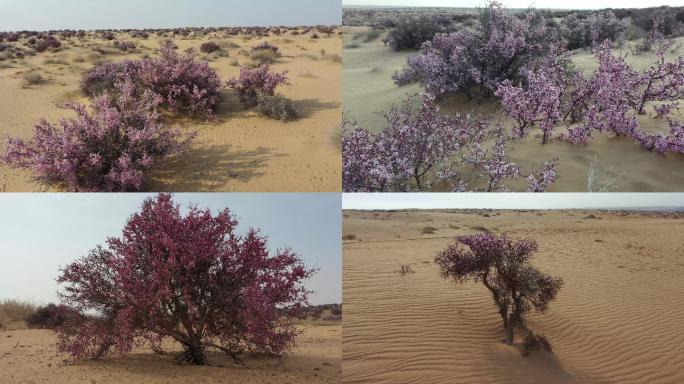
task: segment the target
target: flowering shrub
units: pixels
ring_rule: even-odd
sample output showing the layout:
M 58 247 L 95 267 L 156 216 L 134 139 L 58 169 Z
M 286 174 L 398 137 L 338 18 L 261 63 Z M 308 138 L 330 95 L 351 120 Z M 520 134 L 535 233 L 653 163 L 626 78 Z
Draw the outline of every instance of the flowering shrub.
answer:
M 514 331 L 517 326 L 525 330 L 525 315 L 533 309 L 541 313 L 545 312 L 563 285 L 563 279 L 544 274 L 531 265 L 532 256 L 538 249 L 537 242 L 531 239 L 511 240 L 504 234 L 481 233 L 473 235 L 458 236 L 455 243 L 444 250 L 435 258 L 435 263 L 439 266 L 441 277 L 461 283 L 469 281 L 480 282 L 489 290 L 503 322 L 506 333 L 506 344 L 512 344 L 514 339 Z
M 136 61 L 125 61 L 117 63 L 107 63 L 99 65 L 86 72 L 82 78 L 81 87 L 87 95 L 98 95 L 105 92 L 116 93 L 115 83 L 122 81 L 132 82 L 138 89 L 138 94 L 149 90 L 160 96 L 162 101 L 161 106 L 170 108 L 174 111 L 190 115 L 203 114 L 210 118 L 220 99 L 221 82 L 217 74 L 204 62 L 197 62 L 192 51 L 181 57 L 174 49 L 173 42 L 167 41 L 162 45 L 160 58 L 148 58 Z
M 103 93 L 115 91 L 115 83 L 130 81 L 136 83 L 140 69 L 140 61 L 130 61 L 126 60 L 121 62 L 111 63 L 101 63 L 86 71 L 83 75 L 81 81 L 81 90 L 87 95 L 91 97 L 102 95 Z
M 494 94 L 501 98 L 501 102 L 506 113 L 516 121 L 516 126 L 514 130 L 520 138 L 524 137 L 528 129 L 538 123 L 543 133 L 542 143 L 546 143 L 550 137 L 556 125 L 561 118 L 561 96 L 563 92 L 562 86 L 556 85 L 543 71 L 535 72 L 529 71 L 526 75 L 526 86 L 513 86 L 511 80 L 504 80 Z
M 226 208 L 217 214 L 191 206 L 184 215 L 168 194 L 146 199 L 140 211 L 131 216 L 119 237 L 110 237 L 105 246 L 100 246 L 62 270 L 57 282 L 68 287 L 61 296 L 62 303 L 81 314 L 58 329 L 58 349 L 79 358 L 100 357 L 110 353 L 128 353 L 138 341 L 146 340 L 157 351 L 163 351 L 164 340 L 172 339 L 180 343 L 185 350 L 176 357 L 177 361 L 199 364 L 207 363 L 206 350 L 213 349 L 222 351 L 239 364 L 241 352 L 266 353 L 280 355 L 292 347 L 298 332 L 294 323 L 307 301 L 309 292 L 301 284 L 316 272 L 306 267 L 298 256 L 289 249 L 269 251 L 266 238 L 258 230 L 250 229 L 243 235 L 237 233 L 238 222 Z M 87 315 L 94 312 L 99 316 Z
M 439 33 L 430 41 L 423 44 L 419 55 L 410 57 L 404 70 L 393 77 L 399 86 L 416 80 L 421 82 L 427 92 L 437 96 L 452 92 L 461 91 L 468 93 L 473 87 L 477 87 L 486 95 L 492 95 L 503 80 L 514 81 L 520 77 L 522 69 L 535 70 L 539 61 L 547 55 L 551 46 L 557 45 L 558 35 L 531 12 L 521 19 L 507 13 L 496 3 L 492 3 L 482 12 L 480 28 L 463 28 L 453 33 Z
M 144 171 L 152 166 L 155 161 L 181 151 L 192 137 L 184 138 L 180 131 L 163 129 L 159 121 L 158 105 L 161 101 L 158 96 L 148 91 L 139 96 L 135 95 L 135 86 L 129 82 L 116 84 L 119 96 L 115 99 L 108 95 L 100 96 L 93 101 L 91 114 L 84 106 L 74 102 L 65 103 L 61 107 L 73 110 L 77 117 L 61 120 L 62 130 L 43 119 L 35 125 L 33 139 L 28 141 L 14 138 L 10 139 L 2 161 L 13 167 L 29 168 L 39 182 L 49 185 L 56 185 L 72 191 L 135 191 L 143 189 Z
M 143 59 L 140 63 L 139 80 L 143 89 L 148 89 L 161 96 L 163 100 L 163 105 L 175 111 L 191 115 L 202 114 L 211 117 L 220 99 L 221 82 L 216 72 L 209 68 L 208 63 L 196 61 L 194 51 L 181 57 L 173 48 L 173 42 L 167 42 L 161 48 L 161 56 L 157 58 L 151 58 Z
M 346 122 L 343 127 L 342 145 L 343 163 L 343 191 L 350 192 L 390 191 L 396 192 L 429 190 L 437 184 L 451 184 L 455 191 L 476 190 L 492 191 L 507 190 L 502 184 L 503 179 L 514 179 L 522 175 L 517 165 L 505 157 L 505 135 L 499 124 L 490 129 L 488 120 L 479 115 L 461 115 L 449 116 L 441 114 L 432 96 L 427 95 L 419 110 L 415 111 L 410 100 L 386 113 L 387 126 L 379 133 L 371 133 L 360 127 Z M 548 177 L 537 184 L 537 189 L 545 188 L 556 179 Z
M 251 68 L 247 66 L 241 66 L 239 78 L 232 78 L 226 83 L 228 87 L 235 90 L 238 94 L 240 101 L 248 108 L 253 108 L 258 105 L 258 95 L 268 95 L 273 96 L 277 87 L 284 84 L 289 84 L 287 75 L 287 71 L 282 73 L 276 73 L 270 72 L 269 66 L 265 64 L 255 68 Z
M 624 57 L 614 54 L 610 42 L 606 41 L 593 49 L 599 66 L 588 79 L 579 74 L 559 76 L 553 65 L 546 65 L 543 70 L 528 73 L 518 86 L 509 81 L 502 82 L 495 93 L 500 98 L 506 113 L 516 121 L 514 132 L 520 137 L 525 136 L 531 127 L 538 123 L 542 131 L 542 144 L 547 142 L 557 125 L 570 119 L 567 131 L 558 137 L 576 144 L 588 144 L 593 132 L 608 132 L 633 139 L 646 149 L 661 154 L 671 151 L 681 151 L 679 133 L 676 128 L 668 135 L 644 133 L 639 126 L 638 115 L 646 113 L 648 103 L 659 102 L 653 106 L 654 118 L 667 117 L 678 108 L 678 100 L 684 96 L 684 60 L 680 57 L 673 61 L 667 61 L 664 55 L 671 43 L 661 42 L 655 44 L 658 61 L 641 73 L 628 64 Z M 671 122 L 671 126 L 678 126 L 677 122 Z

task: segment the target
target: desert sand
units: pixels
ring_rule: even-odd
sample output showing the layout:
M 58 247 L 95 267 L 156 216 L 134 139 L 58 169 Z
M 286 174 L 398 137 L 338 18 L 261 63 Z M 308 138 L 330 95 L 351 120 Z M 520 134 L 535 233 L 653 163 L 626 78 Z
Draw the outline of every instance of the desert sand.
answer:
M 684 155 L 671 153 L 664 157 L 641 149 L 638 144 L 628 139 L 599 134 L 588 146 L 576 146 L 556 140 L 543 146 L 533 133 L 526 138 L 509 141 L 507 155 L 525 170 L 537 169 L 544 161 L 559 157 L 558 180 L 548 191 L 586 192 L 588 171 L 593 161 L 601 174 L 599 185 L 613 184 L 605 191 L 654 192 L 681 191 L 684 184 L 684 174 L 680 171 L 684 165 Z M 407 50 L 396 52 L 383 44 L 381 36 L 366 42 L 369 27 L 344 26 L 343 31 L 343 106 L 346 117 L 368 130 L 377 131 L 385 127 L 385 120 L 379 113 L 408 97 L 423 91 L 419 84 L 397 87 L 390 76 L 403 68 L 408 57 L 415 55 L 417 51 Z M 488 115 L 510 127 L 512 122 L 504 115 L 500 105 L 491 100 L 469 100 L 464 96 L 455 96 L 444 100 L 442 110 L 450 112 L 477 113 Z M 572 61 L 587 73 L 598 66 L 591 53 L 582 51 L 573 54 Z M 640 117 L 640 125 L 645 131 L 668 133 L 667 121 Z M 655 59 L 653 54 L 628 55 L 628 62 L 638 69 L 647 68 Z M 526 190 L 524 183 L 504 183 L 515 190 Z M 670 59 L 681 54 L 681 47 L 679 53 L 668 53 Z M 681 109 L 676 116 L 681 120 L 684 116 Z M 678 44 L 684 43 L 684 38 L 678 38 Z M 564 128 L 559 127 L 555 133 L 561 133 Z M 638 42 L 629 42 L 634 46 Z
M 110 357 L 100 360 L 75 361 L 66 356 L 57 354 L 55 347 L 56 338 L 53 332 L 48 330 L 19 330 L 0 332 L 0 384 L 35 383 L 140 383 L 144 384 L 165 383 L 256 383 L 260 384 L 271 383 L 339 383 L 341 372 L 341 325 L 302 325 L 302 335 L 298 338 L 296 349 L 284 359 L 262 358 L 247 358 L 245 362 L 248 368 L 236 367 L 220 353 L 209 353 L 210 365 L 206 366 L 181 365 L 174 363 L 173 355 L 159 355 L 146 348 L 137 348 L 131 353 L 121 357 Z
M 340 153 L 337 133 L 341 114 L 341 64 L 339 58 L 341 44 L 339 35 L 318 34 L 320 38 L 312 38 L 312 31 L 306 34 L 260 37 L 243 35 L 227 36 L 220 32 L 196 37 L 176 37 L 175 41 L 181 52 L 190 47 L 198 49 L 203 42 L 214 41 L 222 46 L 222 54 L 200 54 L 200 58 L 209 60 L 210 65 L 224 81 L 239 75 L 239 65 L 252 62 L 246 54 L 252 47 L 264 41 L 277 45 L 283 55 L 271 67 L 274 72 L 289 71 L 291 85 L 279 88 L 279 92 L 292 99 L 302 116 L 296 120 L 285 123 L 260 117 L 256 112 L 245 110 L 232 90 L 224 89 L 216 120 L 188 119 L 166 122 L 171 126 L 180 125 L 184 131 L 197 131 L 198 135 L 191 148 L 180 158 L 156 165 L 149 175 L 145 190 L 162 191 L 248 191 L 253 192 L 286 191 L 337 191 L 341 190 Z M 144 40 L 132 38 L 127 33 L 116 33 L 117 40 L 134 42 L 138 47 L 133 52 L 123 53 L 113 47 L 112 42 L 97 38 L 92 33 L 83 39 L 73 38 L 62 42 L 63 49 L 57 52 L 45 52 L 16 62 L 0 61 L 0 135 L 3 147 L 7 136 L 25 138 L 32 137 L 34 123 L 43 117 L 56 124 L 58 118 L 73 115 L 56 107 L 57 102 L 68 100 L 89 101 L 79 90 L 80 75 L 99 61 L 118 61 L 156 55 L 161 38 L 154 36 Z M 44 191 L 45 187 L 34 183 L 29 172 L 0 166 L 0 191 Z M 26 87 L 22 78 L 26 72 L 37 72 L 47 79 L 46 83 Z M 104 55 L 95 50 L 105 51 Z
M 684 216 L 675 214 L 606 212 L 600 211 L 471 211 L 344 211 L 343 234 L 343 291 L 345 306 L 343 333 L 344 383 L 630 383 L 682 383 L 684 378 L 684 281 L 681 277 L 684 272 Z M 512 347 L 503 344 L 504 330 L 489 293 L 481 284 L 469 283 L 462 285 L 441 278 L 433 260 L 436 254 L 452 242 L 454 236 L 485 230 L 507 232 L 512 238 L 531 237 L 539 242 L 539 250 L 532 263 L 543 272 L 564 278 L 565 284 L 548 312 L 542 315 L 530 313 L 529 328 L 550 338 L 554 353 L 534 352 L 526 358 L 521 355 L 520 334 Z M 409 265 L 414 273 L 402 274 L 398 272 L 402 265 Z

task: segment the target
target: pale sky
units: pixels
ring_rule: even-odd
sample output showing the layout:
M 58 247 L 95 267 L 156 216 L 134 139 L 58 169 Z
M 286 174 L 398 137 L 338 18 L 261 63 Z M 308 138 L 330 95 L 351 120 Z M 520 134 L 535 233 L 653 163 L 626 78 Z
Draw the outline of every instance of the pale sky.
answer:
M 504 0 L 500 2 L 505 6 L 511 8 L 526 8 L 530 7 L 539 8 L 564 9 L 591 9 L 614 8 L 642 8 L 665 5 L 674 6 L 684 6 L 684 0 L 574 0 L 570 1 L 552 0 Z M 342 0 L 342 6 L 349 6 L 357 5 L 364 6 L 405 6 L 416 7 L 420 6 L 431 7 L 480 7 L 486 4 L 484 0 Z
M 119 236 L 128 217 L 139 209 L 140 203 L 152 194 L 24 194 L 0 193 L 0 299 L 19 299 L 41 304 L 52 302 L 56 299 L 58 271 L 99 244 L 103 244 L 108 236 Z M 289 246 L 302 257 L 307 266 L 320 268 L 319 272 L 304 284 L 308 289 L 316 291 L 309 300 L 314 304 L 341 303 L 341 243 L 340 194 L 325 193 L 311 194 L 260 194 L 256 193 L 204 194 L 174 194 L 174 200 L 184 206 L 192 202 L 203 208 L 208 207 L 214 211 L 227 207 L 239 218 L 238 232 L 244 233 L 250 226 L 260 228 L 269 239 L 268 246 L 272 250 Z
M 369 193 L 348 193 L 343 195 L 342 203 L 343 209 L 377 210 L 398 209 L 439 209 L 443 208 L 462 209 L 476 208 L 483 209 L 555 209 L 586 208 L 606 209 L 617 208 L 637 209 L 642 208 L 680 208 L 684 210 L 684 193 L 543 193 L 539 194 L 525 193 Z
M 251 26 L 341 24 L 341 0 L 115 0 L 0 0 L 0 31 L 68 29 L 118 29 L 167 28 L 191 26 Z

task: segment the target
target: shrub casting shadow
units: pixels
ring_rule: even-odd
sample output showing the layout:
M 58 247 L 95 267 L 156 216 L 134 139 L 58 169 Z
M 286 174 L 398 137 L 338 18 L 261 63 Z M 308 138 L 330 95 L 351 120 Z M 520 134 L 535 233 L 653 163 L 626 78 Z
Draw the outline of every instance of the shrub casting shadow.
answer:
M 232 150 L 230 145 L 211 145 L 198 148 L 191 148 L 178 158 L 169 159 L 163 166 L 150 172 L 150 179 L 155 183 L 162 183 L 165 189 L 176 191 L 200 191 L 221 189 L 227 183 L 233 181 L 247 182 L 253 178 L 265 175 L 259 171 L 269 161 L 274 158 L 287 155 L 275 154 L 269 148 L 261 147 L 251 150 Z
M 298 119 L 307 118 L 313 116 L 317 112 L 331 109 L 335 109 L 340 107 L 340 102 L 323 102 L 317 99 L 303 99 L 301 100 L 292 100 L 298 113 Z

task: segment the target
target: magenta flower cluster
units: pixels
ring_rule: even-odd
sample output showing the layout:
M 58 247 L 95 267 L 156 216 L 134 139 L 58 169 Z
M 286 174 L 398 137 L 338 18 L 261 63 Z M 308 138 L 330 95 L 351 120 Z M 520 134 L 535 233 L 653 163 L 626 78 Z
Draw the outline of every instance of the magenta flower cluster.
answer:
M 499 4 L 493 2 L 482 13 L 480 25 L 475 28 L 464 28 L 452 33 L 440 33 L 422 45 L 420 54 L 409 58 L 403 71 L 394 76 L 395 82 L 400 85 L 419 80 L 428 93 L 437 96 L 458 91 L 469 93 L 475 87 L 486 95 L 492 95 L 502 81 L 519 79 L 521 69 L 534 70 L 540 58 L 545 57 L 551 45 L 558 41 L 558 33 L 540 22 L 532 12 L 521 19 L 505 11 Z
M 183 135 L 179 130 L 169 130 L 162 127 L 158 110 L 160 100 L 159 96 L 149 91 L 136 95 L 135 85 L 129 82 L 115 84 L 118 96 L 114 98 L 108 95 L 100 96 L 93 101 L 90 114 L 86 107 L 75 102 L 64 103 L 61 107 L 73 110 L 77 117 L 61 120 L 61 130 L 45 119 L 35 124 L 33 140 L 10 138 L 5 152 L 1 160 L 10 166 L 30 169 L 38 182 L 49 185 L 57 185 L 71 191 L 137 191 L 143 189 L 144 172 L 159 160 L 182 151 L 192 137 Z
M 517 165 L 505 157 L 505 136 L 500 126 L 491 127 L 488 120 L 478 115 L 459 114 L 452 116 L 441 114 L 433 96 L 425 95 L 421 107 L 416 112 L 410 99 L 394 107 L 384 114 L 388 125 L 380 132 L 373 133 L 353 124 L 345 123 L 342 141 L 343 163 L 343 190 L 348 192 L 391 191 L 400 192 L 429 190 L 439 184 L 451 185 L 454 191 L 476 190 L 495 191 L 507 190 L 502 183 L 505 179 L 513 179 L 524 176 Z M 548 177 L 534 185 L 537 191 L 544 188 L 555 181 L 555 177 Z
M 561 78 L 551 76 L 544 70 L 529 74 L 518 86 L 509 81 L 501 83 L 495 95 L 499 96 L 506 113 L 516 121 L 513 131 L 520 137 L 524 137 L 531 127 L 538 124 L 543 133 L 542 143 L 546 143 L 557 126 L 570 118 L 573 124 L 559 137 L 575 144 L 587 144 L 595 132 L 608 132 L 633 139 L 646 149 L 661 154 L 671 151 L 680 151 L 682 145 L 677 121 L 670 121 L 671 130 L 668 135 L 647 133 L 640 129 L 638 115 L 646 113 L 646 106 L 653 104 L 654 118 L 668 117 L 678 106 L 678 101 L 684 94 L 684 60 L 680 57 L 673 61 L 667 61 L 664 55 L 669 45 L 663 43 L 656 51 L 658 61 L 641 73 L 630 66 L 623 57 L 614 54 L 610 42 L 606 42 L 595 47 L 594 55 L 600 65 L 588 79 L 578 74 Z
M 216 72 L 209 68 L 208 63 L 195 60 L 195 53 L 191 51 L 185 55 L 179 55 L 174 49 L 174 43 L 170 41 L 163 42 L 159 58 L 147 58 L 135 61 L 125 61 L 118 63 L 108 63 L 97 66 L 84 74 L 82 81 L 82 87 L 88 95 L 96 95 L 105 92 L 115 92 L 114 84 L 119 81 L 130 81 L 138 87 L 140 93 L 150 89 L 162 98 L 162 106 L 177 112 L 193 116 L 201 114 L 211 118 L 220 99 L 221 81 Z
M 306 267 L 296 253 L 288 249 L 269 251 L 266 237 L 254 228 L 241 234 L 237 231 L 238 222 L 227 209 L 215 215 L 208 209 L 204 210 L 191 206 L 184 215 L 169 194 L 161 194 L 145 201 L 140 211 L 131 216 L 119 237 L 109 237 L 105 246 L 98 247 L 62 270 L 57 281 L 65 287 L 60 300 L 75 314 L 58 329 L 58 349 L 79 358 L 100 357 L 109 353 L 127 354 L 138 342 L 146 341 L 156 351 L 162 351 L 166 340 L 176 340 L 185 350 L 175 358 L 180 362 L 207 364 L 207 350 L 219 350 L 240 364 L 240 353 L 247 352 L 281 355 L 293 346 L 298 332 L 294 323 L 307 301 L 309 292 L 301 284 L 316 272 Z

